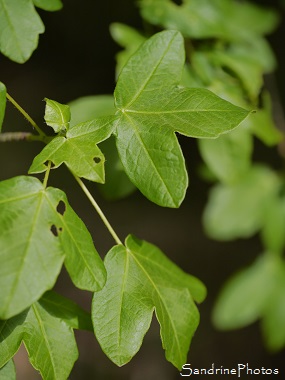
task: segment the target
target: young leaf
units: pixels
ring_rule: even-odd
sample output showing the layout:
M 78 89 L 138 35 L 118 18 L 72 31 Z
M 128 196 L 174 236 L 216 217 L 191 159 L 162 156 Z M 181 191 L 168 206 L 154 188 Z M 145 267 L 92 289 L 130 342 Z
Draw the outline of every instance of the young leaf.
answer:
M 20 2 L 17 0 L 0 0 L 0 50 L 5 56 L 18 63 L 23 63 L 29 59 L 32 53 L 37 47 L 39 34 L 44 32 L 44 26 L 39 16 L 35 10 L 32 0 L 21 0 Z
M 243 270 L 239 273 L 233 276 L 223 288 L 216 303 L 213 313 L 213 321 L 216 327 L 223 329 L 227 329 L 240 328 L 252 323 L 262 316 L 264 310 L 271 297 L 275 284 L 275 276 L 278 271 L 279 257 L 268 255 L 263 255 L 250 267 Z
M 4 367 L 0 368 L 0 376 L 1 380 L 16 380 L 16 373 L 14 363 L 11 359 Z
M 98 189 L 106 199 L 113 200 L 119 199 L 128 195 L 136 190 L 136 189 L 125 173 L 124 169 L 119 158 L 114 139 L 110 138 L 102 142 L 101 142 L 99 146 L 106 159 L 105 164 L 105 177 L 106 179 L 104 185 L 98 185 Z M 71 114 L 71 119 L 70 126 L 72 129 L 74 125 L 96 118 L 110 115 L 115 113 L 114 98 L 112 95 L 99 95 L 95 96 L 88 96 L 77 99 L 69 103 Z
M 6 319 L 20 312 L 37 300 L 44 292 L 53 286 L 60 271 L 63 261 L 66 255 L 66 266 L 73 281 L 80 287 L 95 291 L 102 287 L 105 281 L 105 270 L 102 262 L 93 245 L 92 239 L 84 224 L 70 207 L 64 193 L 58 189 L 50 188 L 45 189 L 38 179 L 30 177 L 21 176 L 4 181 L 0 183 L 0 223 L 2 232 L 0 238 L 0 286 L 2 290 L 0 294 L 0 318 Z
M 183 200 L 188 183 L 184 160 L 175 132 L 191 137 L 214 137 L 233 129 L 247 116 L 249 112 L 221 99 L 206 89 L 192 89 L 178 87 L 184 66 L 184 47 L 183 39 L 180 33 L 175 31 L 165 31 L 155 35 L 142 45 L 130 59 L 122 71 L 115 90 L 115 103 L 119 117 L 116 123 L 116 135 L 119 154 L 126 172 L 132 181 L 144 195 L 159 205 L 171 207 L 178 207 Z
M 163 346 L 166 351 L 166 358 L 179 369 L 185 362 L 191 339 L 197 327 L 199 320 L 199 315 L 192 298 L 200 302 L 205 298 L 205 288 L 199 280 L 185 273 L 169 260 L 158 248 L 153 245 L 130 236 L 126 240 L 126 246 L 116 246 L 106 255 L 105 262 L 108 275 L 106 285 L 101 291 L 94 294 L 92 306 L 92 319 L 96 336 L 103 350 L 110 359 L 119 366 L 126 364 L 138 351 L 142 343 L 143 337 L 149 328 L 154 308 L 161 327 L 161 334 Z
M 60 10 L 63 6 L 61 0 L 33 0 L 34 5 L 37 7 L 47 11 L 55 11 Z
M 0 134 L 1 132 L 2 126 L 4 118 L 6 106 L 6 89 L 5 85 L 1 82 L 0 83 Z
M 39 173 L 47 170 L 46 161 L 52 161 L 55 167 L 60 166 L 64 162 L 72 172 L 79 176 L 95 182 L 104 183 L 105 179 L 104 164 L 105 158 L 101 151 L 96 144 L 106 139 L 111 135 L 113 128 L 114 116 L 97 119 L 77 125 L 66 132 L 66 137 L 60 136 L 56 137 L 44 148 L 40 154 L 36 156 L 29 170 L 29 173 Z
M 220 184 L 215 186 L 211 191 L 208 203 L 204 211 L 203 220 L 205 228 L 210 237 L 220 240 L 229 240 L 241 237 L 245 238 L 250 236 L 259 230 L 265 224 L 267 206 L 278 191 L 280 186 L 279 180 L 272 171 L 265 167 L 257 166 L 250 170 L 236 183 L 229 185 Z
M 68 105 L 64 105 L 57 102 L 56 101 L 45 98 L 46 103 L 45 112 L 44 118 L 48 126 L 52 127 L 55 132 L 57 133 L 62 131 L 64 132 L 69 129 L 69 124 L 71 116 L 69 107 Z

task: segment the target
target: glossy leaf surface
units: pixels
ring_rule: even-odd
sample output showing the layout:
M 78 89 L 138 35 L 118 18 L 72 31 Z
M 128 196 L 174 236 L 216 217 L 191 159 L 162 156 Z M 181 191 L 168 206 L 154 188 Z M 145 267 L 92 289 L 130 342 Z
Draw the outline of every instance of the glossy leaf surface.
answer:
M 185 273 L 167 258 L 158 248 L 151 244 L 137 239 L 130 235 L 126 240 L 126 246 L 116 246 L 106 255 L 105 262 L 108 275 L 106 285 L 101 291 L 94 294 L 92 306 L 92 317 L 95 334 L 103 350 L 112 361 L 120 366 L 130 361 L 139 349 L 145 334 L 149 328 L 154 309 L 161 328 L 161 335 L 163 347 L 166 352 L 166 358 L 179 369 L 185 362 L 191 339 L 197 327 L 199 320 L 199 314 L 193 300 L 200 302 L 204 300 L 206 291 L 202 283 L 196 278 Z
M 0 294 L 0 318 L 8 318 L 20 312 L 37 300 L 44 292 L 53 286 L 60 271 L 64 259 L 66 259 L 66 266 L 73 281 L 80 287 L 92 290 L 96 290 L 102 287 L 105 281 L 105 270 L 102 262 L 93 245 L 92 239 L 85 226 L 68 204 L 65 194 L 60 190 L 52 188 L 45 189 L 40 181 L 36 178 L 20 176 L 0 182 L 0 223 L 2 230 L 0 241 L 0 282 L 2 290 Z
M 42 151 L 34 160 L 29 170 L 29 173 L 39 173 L 47 170 L 46 162 L 51 160 L 55 168 L 65 163 L 72 172 L 79 176 L 95 182 L 104 183 L 105 179 L 105 175 L 104 166 L 105 158 L 101 151 L 96 144 L 108 138 L 112 134 L 114 117 L 106 117 L 79 124 L 68 130 L 65 137 L 61 136 L 55 137 Z
M 159 205 L 171 207 L 178 207 L 184 198 L 188 182 L 183 156 L 175 134 L 177 132 L 190 137 L 205 137 L 212 138 L 233 129 L 247 116 L 249 112 L 221 99 L 206 89 L 194 89 L 177 87 L 181 78 L 184 65 L 184 42 L 180 33 L 173 31 L 165 31 L 157 34 L 144 43 L 130 59 L 122 71 L 115 90 L 115 103 L 118 117 L 116 132 L 118 151 L 126 172 L 132 181 L 141 191 L 147 197 Z
M 21 0 L 20 2 L 17 0 L 0 0 L 0 50 L 5 56 L 18 63 L 23 63 L 28 60 L 33 52 L 37 48 L 39 34 L 44 32 L 44 26 L 39 16 L 35 10 L 32 0 Z

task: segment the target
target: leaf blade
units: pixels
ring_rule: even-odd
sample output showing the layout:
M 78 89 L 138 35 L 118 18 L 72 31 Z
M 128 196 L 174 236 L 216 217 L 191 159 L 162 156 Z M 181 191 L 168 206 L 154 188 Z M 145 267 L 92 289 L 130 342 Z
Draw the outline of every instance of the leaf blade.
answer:
M 53 286 L 63 263 L 64 255 L 58 241 L 51 231 L 52 224 L 57 225 L 59 221 L 57 217 L 46 205 L 42 183 L 35 178 L 20 176 L 1 182 L 0 209 L 0 222 L 2 226 L 2 232 L 0 241 L 1 283 L 2 287 L 0 309 L 1 318 L 8 318 L 22 311 L 37 299 L 49 288 Z M 31 271 L 35 273 L 35 276 L 30 276 Z M 19 237 L 15 244 L 15 236 Z
M 62 0 L 33 0 L 34 5 L 37 7 L 47 11 L 57 11 L 61 9 L 62 9 L 63 5 L 61 1 Z
M 189 137 L 216 137 L 233 129 L 250 113 L 221 99 L 206 89 L 194 89 L 182 88 L 178 86 L 182 75 L 184 63 L 184 45 L 182 35 L 176 31 L 164 31 L 153 36 L 143 44 L 129 60 L 120 75 L 115 91 L 115 103 L 118 117 L 115 133 L 119 154 L 126 172 L 131 180 L 145 196 L 159 205 L 169 207 L 179 207 L 184 197 L 188 183 L 188 179 L 182 154 L 173 132 L 177 132 Z M 170 151 L 170 157 L 164 153 Z M 148 177 L 143 179 L 142 173 Z
M 103 350 L 109 358 L 118 365 L 122 365 L 128 362 L 135 355 L 142 343 L 143 338 L 149 327 L 154 308 L 161 327 L 162 344 L 166 351 L 166 357 L 179 369 L 185 361 L 191 338 L 197 326 L 199 317 L 190 292 L 201 301 L 205 295 L 205 288 L 197 279 L 186 274 L 169 260 L 163 254 L 158 248 L 146 242 L 137 239 L 129 235 L 126 240 L 126 246 L 115 246 L 107 255 L 105 261 L 108 275 L 106 285 L 101 291 L 94 294 L 92 306 L 92 318 L 95 334 Z M 177 308 L 183 309 L 183 318 Z M 177 299 L 182 302 L 177 303 Z
M 40 18 L 34 8 L 32 1 L 28 0 L 22 0 L 20 3 L 16 0 L 0 0 L 0 23 L 1 27 L 0 40 L 0 48 L 1 52 L 12 60 L 18 63 L 23 63 L 29 59 L 32 53 L 37 47 L 39 34 L 44 33 L 44 26 Z
M 50 160 L 57 167 L 65 163 L 72 172 L 79 176 L 98 183 L 104 183 L 105 179 L 105 175 L 104 166 L 105 158 L 101 151 L 96 144 L 108 138 L 112 134 L 114 117 L 106 117 L 79 124 L 72 128 L 66 133 L 66 137 L 60 136 L 55 137 L 34 159 L 28 173 L 39 173 L 47 170 L 46 162 Z
M 70 109 L 68 105 L 65 105 L 53 100 L 46 98 L 45 99 L 46 105 L 44 119 L 48 126 L 52 127 L 55 132 L 57 133 L 59 132 L 68 130 L 71 117 Z
M 62 321 L 50 315 L 39 303 L 35 303 L 31 307 L 28 314 L 26 324 L 24 338 L 24 343 L 28 352 L 30 362 L 36 369 L 40 371 L 44 379 L 49 380 L 57 379 L 62 380 L 67 378 L 74 364 L 78 357 L 77 347 L 72 329 Z

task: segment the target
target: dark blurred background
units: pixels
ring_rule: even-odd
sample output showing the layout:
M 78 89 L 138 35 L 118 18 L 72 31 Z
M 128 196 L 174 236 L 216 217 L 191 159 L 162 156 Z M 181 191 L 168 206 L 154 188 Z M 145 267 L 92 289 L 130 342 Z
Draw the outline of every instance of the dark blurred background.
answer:
M 168 256 L 186 271 L 200 278 L 208 287 L 208 298 L 199 308 L 201 315 L 201 322 L 190 349 L 188 363 L 197 368 L 210 367 L 213 362 L 217 367 L 234 368 L 240 363 L 249 363 L 251 368 L 279 368 L 281 372 L 280 378 L 284 378 L 285 370 L 284 351 L 271 355 L 264 349 L 258 323 L 244 329 L 230 332 L 216 332 L 211 323 L 211 310 L 219 289 L 227 278 L 238 269 L 251 263 L 262 249 L 257 237 L 222 244 L 208 239 L 203 232 L 201 216 L 207 197 L 208 186 L 197 176 L 197 167 L 201 161 L 197 149 L 195 140 L 179 137 L 188 166 L 190 184 L 185 201 L 178 210 L 161 208 L 151 203 L 137 192 L 128 198 L 117 202 L 107 202 L 100 196 L 93 183 L 88 185 L 120 237 L 124 239 L 127 234 L 132 233 L 159 246 Z M 142 21 L 134 1 L 128 0 L 83 1 L 65 0 L 63 11 L 52 13 L 39 11 L 46 27 L 46 33 L 40 36 L 39 47 L 28 62 L 21 66 L 0 56 L 0 80 L 4 82 L 9 92 L 26 111 L 42 126 L 43 122 L 44 104 L 42 100 L 46 97 L 65 103 L 81 96 L 112 93 L 115 86 L 114 73 L 115 65 L 114 54 L 121 49 L 113 42 L 109 33 L 109 23 L 117 21 L 141 28 Z M 118 368 L 106 358 L 91 332 L 76 332 L 80 355 L 70 376 L 71 380 L 121 380 L 172 380 L 181 378 L 178 371 L 165 360 L 160 340 L 158 324 L 154 321 L 140 351 L 128 365 Z M 113 244 L 112 238 L 69 173 L 62 167 L 50 175 L 49 184 L 63 189 L 67 194 L 72 207 L 77 211 L 91 232 L 97 249 L 103 257 Z M 43 148 L 41 143 L 12 142 L 0 145 L 0 180 L 26 173 L 34 156 Z M 276 75 L 277 90 L 280 96 L 280 104 L 284 106 L 285 87 L 284 70 L 284 21 L 269 39 L 278 58 L 279 66 Z M 75 300 L 88 310 L 91 302 L 91 295 L 87 292 L 76 290 L 63 271 L 55 288 L 62 294 Z M 35 380 L 41 378 L 28 362 L 25 351 L 21 348 L 16 357 L 17 380 Z M 30 131 L 30 127 L 12 106 L 8 104 L 3 131 Z M 275 148 L 267 148 L 258 143 L 254 159 L 269 163 L 276 167 L 281 166 L 282 162 Z M 256 3 L 277 7 L 284 13 L 280 1 L 265 0 Z

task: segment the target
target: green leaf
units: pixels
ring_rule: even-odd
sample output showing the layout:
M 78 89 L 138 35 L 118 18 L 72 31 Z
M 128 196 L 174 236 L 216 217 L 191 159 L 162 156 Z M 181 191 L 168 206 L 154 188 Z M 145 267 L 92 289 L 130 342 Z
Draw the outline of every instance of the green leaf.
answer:
M 269 146 L 273 146 L 279 143 L 284 139 L 284 135 L 281 131 L 277 129 L 272 117 L 272 109 L 270 95 L 266 92 L 264 92 L 262 98 L 264 104 L 264 108 L 256 110 L 258 111 L 252 114 L 245 120 L 244 125 L 248 127 L 252 132 L 256 136 L 265 144 Z
M 184 0 L 180 6 L 169 0 L 141 0 L 140 3 L 142 17 L 151 23 L 156 25 L 160 25 L 168 29 L 177 29 L 186 36 L 192 38 L 219 38 L 227 40 L 249 40 L 249 35 L 253 36 L 266 34 L 274 30 L 278 23 L 278 14 L 270 9 L 262 8 L 250 3 L 225 0 Z
M 114 104 L 114 99 L 113 95 L 93 95 L 81 97 L 72 101 L 68 103 L 71 113 L 70 128 L 71 128 L 78 124 L 101 117 L 106 116 L 114 115 L 116 110 Z
M 261 232 L 262 234 L 262 240 L 264 245 L 268 251 L 274 252 L 281 255 L 285 246 L 285 233 L 284 235 L 285 227 L 285 197 L 272 197 L 272 198 L 265 211 L 265 218 L 263 227 Z
M 267 205 L 279 190 L 280 184 L 278 179 L 272 171 L 265 167 L 257 166 L 249 170 L 241 180 L 236 183 L 229 185 L 220 184 L 215 186 L 211 191 L 208 203 L 204 211 L 203 220 L 206 231 L 210 237 L 220 240 L 230 240 L 241 237 L 245 238 L 250 236 L 262 228 L 265 222 Z
M 89 313 L 84 310 L 74 302 L 67 298 L 53 291 L 48 291 L 41 297 L 40 302 L 47 312 L 53 316 L 63 320 L 66 324 L 74 329 L 93 331 L 90 313 Z
M 2 126 L 3 122 L 5 113 L 6 105 L 6 89 L 5 85 L 1 82 L 0 83 L 0 132 L 1 134 Z
M 110 26 L 110 32 L 112 37 L 118 44 L 125 49 L 116 54 L 116 59 L 117 63 L 116 68 L 116 77 L 118 77 L 121 70 L 126 63 L 130 57 L 146 39 L 144 36 L 135 29 L 127 25 L 120 23 L 112 23 Z
M 227 51 L 217 51 L 212 53 L 212 59 L 218 64 L 233 72 L 241 81 L 249 97 L 252 101 L 256 101 L 263 83 L 263 69 L 259 61 L 257 61 L 255 57 L 251 57 L 245 50 L 231 48 Z
M 248 112 L 221 99 L 206 89 L 191 89 L 178 87 L 184 66 L 184 42 L 180 33 L 173 31 L 166 31 L 155 35 L 142 45 L 130 59 L 122 71 L 115 90 L 115 104 L 117 108 L 118 119 L 116 123 L 116 134 L 118 151 L 125 170 L 131 180 L 140 190 L 147 197 L 159 205 L 171 207 L 178 207 L 183 200 L 188 183 L 188 179 L 183 156 L 175 134 L 177 132 L 190 137 L 214 137 L 233 129 L 247 116 Z
M 116 142 L 114 138 L 110 138 L 100 144 L 100 148 L 106 158 L 105 167 L 106 179 L 104 184 L 98 184 L 98 189 L 105 199 L 110 200 L 116 200 L 121 199 L 133 193 L 136 189 L 136 188 L 126 175 L 124 168 L 120 160 L 116 146 Z
M 79 176 L 95 182 L 104 183 L 105 179 L 104 164 L 105 158 L 101 151 L 96 144 L 106 139 L 111 135 L 113 128 L 113 123 L 116 117 L 104 117 L 106 118 L 95 119 L 91 121 L 79 124 L 68 130 L 65 137 L 61 136 L 56 137 L 42 150 L 40 154 L 36 156 L 29 170 L 29 173 L 39 173 L 47 170 L 46 162 L 51 160 L 55 168 L 65 163 L 72 172 Z
M 213 313 L 213 321 L 216 327 L 220 329 L 232 329 L 244 327 L 254 322 L 262 316 L 263 312 L 271 297 L 275 284 L 274 279 L 280 263 L 277 257 L 269 255 L 263 255 L 252 265 L 232 277 L 224 286 L 216 302 Z
M 18 350 L 21 344 L 23 337 L 23 333 L 25 326 L 26 319 L 28 311 L 29 310 L 25 310 L 25 311 L 7 320 L 0 320 L 0 368 L 8 362 L 15 354 Z
M 95 291 L 102 287 L 105 281 L 105 270 L 102 262 L 93 245 L 92 239 L 85 226 L 69 205 L 65 195 L 61 190 L 52 188 L 45 189 L 40 181 L 36 178 L 20 176 L 0 182 L 0 223 L 1 227 L 0 248 L 0 285 L 2 290 L 0 294 L 0 318 L 6 319 L 20 312 L 37 300 L 47 290 L 53 286 L 60 271 L 64 258 L 65 264 L 73 282 L 81 288 Z
M 0 294 L 0 318 L 6 319 L 22 311 L 41 296 L 45 291 L 53 286 L 61 268 L 64 258 L 64 254 L 60 246 L 59 240 L 51 231 L 52 225 L 60 227 L 58 214 L 56 209 L 51 208 L 41 182 L 37 179 L 21 176 L 4 181 L 0 183 L 0 223 L 1 227 L 0 248 L 0 286 L 2 290 Z
M 237 181 L 249 170 L 251 163 L 251 155 L 253 148 L 252 138 L 250 133 L 243 127 L 233 131 L 214 140 L 206 139 L 199 139 L 199 150 L 206 164 L 219 180 L 229 184 Z
M 22 341 L 23 341 L 28 353 L 30 362 L 41 374 L 44 380 L 66 380 L 78 356 L 77 346 L 72 328 L 61 319 L 54 316 L 40 301 L 35 303 L 26 311 L 12 318 L 5 321 L 0 321 L 0 366 L 12 358 L 19 348 Z
M 70 117 L 71 119 L 70 109 L 68 105 L 64 105 L 57 102 L 56 101 L 45 98 L 46 105 L 44 118 L 47 125 L 53 128 L 53 129 L 56 133 L 61 132 L 65 132 L 69 127 Z
M 151 244 L 129 236 L 126 240 L 126 246 L 114 246 L 104 259 L 107 271 L 107 283 L 101 291 L 94 294 L 92 306 L 92 317 L 95 334 L 104 352 L 114 363 L 120 366 L 130 361 L 140 348 L 144 336 L 149 328 L 154 309 L 161 328 L 162 343 L 166 353 L 166 358 L 179 369 L 185 362 L 191 339 L 197 327 L 199 320 L 199 314 L 192 298 L 200 302 L 205 298 L 205 289 L 201 282 L 194 277 L 185 273 L 169 260 L 158 248 Z
M 266 306 L 261 325 L 265 343 L 269 350 L 275 352 L 281 349 L 285 346 L 285 327 L 284 323 L 285 317 L 285 268 L 284 261 L 279 264 L 279 270 L 275 276 L 276 282 L 275 288 L 271 295 Z
M 4 367 L 0 368 L 0 376 L 1 380 L 16 380 L 16 372 L 14 364 L 12 360 L 10 360 Z
M 38 38 L 39 34 L 44 32 L 44 26 L 34 7 L 32 0 L 21 0 L 20 2 L 17 0 L 0 0 L 0 50 L 5 56 L 18 63 L 23 63 L 28 60 L 38 44 Z
M 136 188 L 130 181 L 125 173 L 124 169 L 119 158 L 114 139 L 110 138 L 100 143 L 99 147 L 106 159 L 105 164 L 105 177 L 106 179 L 104 185 L 98 185 L 99 190 L 106 199 L 113 200 L 119 199 L 132 193 Z M 71 127 L 78 123 L 99 117 L 109 115 L 115 113 L 114 98 L 112 95 L 99 95 L 95 96 L 88 96 L 77 99 L 69 103 L 71 114 Z
M 33 0 L 34 5 L 37 7 L 47 11 L 55 11 L 60 10 L 63 6 L 61 0 Z
M 66 380 L 68 377 L 74 364 L 78 357 L 78 351 L 73 331 L 66 323 L 61 320 L 50 315 L 40 303 L 34 303 L 31 307 L 27 316 L 23 339 L 26 348 L 28 353 L 31 364 L 38 370 L 39 370 L 45 380 L 52 380 L 56 379 L 61 380 Z

